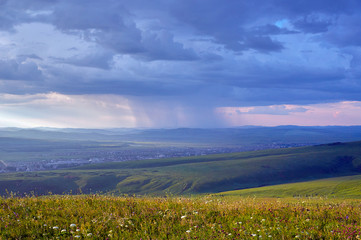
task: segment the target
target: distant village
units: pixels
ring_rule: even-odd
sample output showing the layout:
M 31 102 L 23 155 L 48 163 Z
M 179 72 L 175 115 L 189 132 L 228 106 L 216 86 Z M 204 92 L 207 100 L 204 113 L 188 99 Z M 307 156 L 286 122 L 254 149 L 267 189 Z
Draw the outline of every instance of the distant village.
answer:
M 190 147 L 178 148 L 174 147 L 152 148 L 116 151 L 105 151 L 83 152 L 69 152 L 58 158 L 53 157 L 49 159 L 45 156 L 39 156 L 39 160 L 33 161 L 11 162 L 10 163 L 0 160 L 0 173 L 9 172 L 23 172 L 40 171 L 60 169 L 69 168 L 88 164 L 92 164 L 108 162 L 116 162 L 140 160 L 169 158 L 180 157 L 201 156 L 213 154 L 217 154 L 237 152 L 251 151 L 269 149 L 296 147 L 309 145 L 307 144 L 283 144 L 273 143 L 273 144 L 249 146 L 245 147 Z M 85 157 L 78 157 L 82 155 Z

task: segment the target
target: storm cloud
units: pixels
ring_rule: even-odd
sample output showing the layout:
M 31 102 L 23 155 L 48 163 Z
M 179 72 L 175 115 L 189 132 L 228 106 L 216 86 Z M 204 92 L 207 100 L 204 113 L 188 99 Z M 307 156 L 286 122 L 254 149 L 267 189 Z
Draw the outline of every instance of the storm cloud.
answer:
M 152 125 L 145 122 L 161 122 L 160 126 L 182 126 L 182 120 L 188 126 L 223 126 L 214 113 L 217 108 L 230 107 L 263 106 L 260 111 L 268 112 L 269 106 L 288 104 L 300 105 L 352 101 L 361 101 L 361 33 L 360 24 L 361 2 L 357 0 L 319 0 L 315 1 L 303 0 L 288 1 L 284 0 L 260 1 L 231 0 L 226 2 L 217 0 L 158 0 L 150 2 L 143 0 L 122 1 L 108 0 L 51 1 L 47 0 L 0 0 L 0 93 L 20 95 L 57 93 L 67 95 L 82 96 L 111 95 L 127 99 L 135 117 L 141 125 Z M 157 109 L 158 118 L 152 117 L 153 109 Z

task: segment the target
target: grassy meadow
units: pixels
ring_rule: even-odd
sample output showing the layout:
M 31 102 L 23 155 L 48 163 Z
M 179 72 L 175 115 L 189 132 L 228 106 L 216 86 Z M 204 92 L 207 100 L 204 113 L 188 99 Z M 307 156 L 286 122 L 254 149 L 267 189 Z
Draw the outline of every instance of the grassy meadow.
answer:
M 350 143 L 337 143 L 306 147 L 279 149 L 193 157 L 93 164 L 69 169 L 50 171 L 1 173 L 0 182 L 0 239 L 173 239 L 361 239 L 361 142 Z
M 215 195 L 228 196 L 256 197 L 281 197 L 285 198 L 290 197 L 314 197 L 321 196 L 319 197 L 338 198 L 361 199 L 361 175 L 350 176 L 324 179 L 317 180 L 304 182 L 292 183 L 269 186 L 254 188 L 230 191 L 218 193 Z
M 0 239 L 359 239 L 361 235 L 361 201 L 355 200 L 300 198 L 271 199 L 210 196 L 199 196 L 195 198 L 170 197 L 164 198 L 136 197 L 119 197 L 102 195 L 59 195 L 38 197 L 13 197 L 0 198 Z
M 92 164 L 74 168 L 52 171 L 24 172 L 2 173 L 0 180 L 0 195 L 4 195 L 8 191 L 23 193 L 47 194 L 49 192 L 56 194 L 70 193 L 96 193 L 100 192 L 118 194 L 149 194 L 161 196 L 168 194 L 183 195 L 213 193 L 271 185 L 314 180 L 319 179 L 361 174 L 361 142 L 351 142 L 305 147 L 222 154 L 192 157 L 146 160 Z

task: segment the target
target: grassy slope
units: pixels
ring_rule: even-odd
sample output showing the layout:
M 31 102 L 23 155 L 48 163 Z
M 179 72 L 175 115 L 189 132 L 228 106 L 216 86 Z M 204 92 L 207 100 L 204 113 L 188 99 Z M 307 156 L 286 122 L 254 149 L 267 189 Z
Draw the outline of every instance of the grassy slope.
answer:
M 175 194 L 208 193 L 217 192 L 275 184 L 318 179 L 329 177 L 353 175 L 361 173 L 361 141 L 352 143 L 321 145 L 320 146 L 237 153 L 185 158 L 135 161 L 116 163 L 95 164 L 67 170 L 25 173 L 9 173 L 0 175 L 0 193 L 4 194 L 5 190 L 19 192 L 27 192 L 34 191 L 40 194 L 51 192 L 55 193 L 76 192 L 80 190 L 84 193 L 106 191 L 117 193 L 158 194 L 171 193 Z
M 358 239 L 361 234 L 361 216 L 360 200 L 326 199 L 263 199 L 232 197 L 220 197 L 206 196 L 194 198 L 180 198 L 118 197 L 103 195 L 84 195 L 74 196 L 64 195 L 57 196 L 14 198 L 0 198 L 0 239 L 176 239 L 215 239 L 219 240 L 240 239 Z
M 296 183 L 284 184 L 239 190 L 237 190 L 219 193 L 216 195 L 231 196 L 246 196 L 269 197 L 300 197 L 321 196 L 326 197 L 349 198 L 361 198 L 361 175 L 355 175 L 353 176 L 341 177 L 324 179 L 312 181 L 302 182 Z

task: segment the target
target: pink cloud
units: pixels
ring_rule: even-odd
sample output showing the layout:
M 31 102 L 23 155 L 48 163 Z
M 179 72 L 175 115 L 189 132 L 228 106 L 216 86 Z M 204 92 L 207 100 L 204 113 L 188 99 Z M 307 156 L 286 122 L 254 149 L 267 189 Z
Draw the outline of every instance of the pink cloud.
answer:
M 265 106 L 243 107 L 223 107 L 216 110 L 217 114 L 230 126 L 253 125 L 271 126 L 286 125 L 315 126 L 340 125 L 361 125 L 361 102 L 355 101 L 346 101 L 342 102 L 307 105 L 279 105 Z

